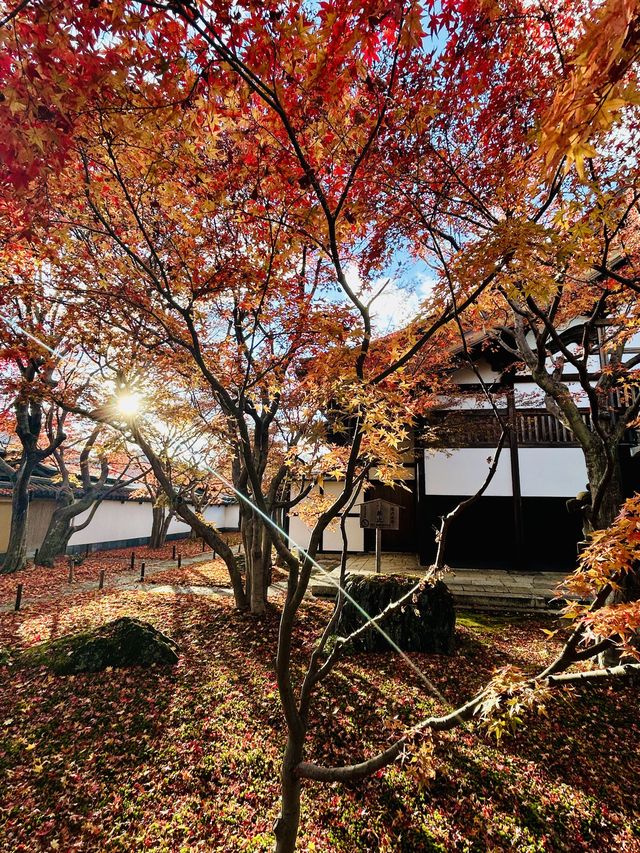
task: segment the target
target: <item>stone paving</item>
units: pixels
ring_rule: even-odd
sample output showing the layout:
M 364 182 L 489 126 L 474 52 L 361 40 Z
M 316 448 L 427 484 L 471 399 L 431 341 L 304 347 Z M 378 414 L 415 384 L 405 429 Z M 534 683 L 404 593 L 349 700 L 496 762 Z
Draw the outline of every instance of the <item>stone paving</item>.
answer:
M 557 599 L 557 587 L 565 575 L 557 572 L 521 572 L 485 569 L 455 569 L 446 572 L 444 579 L 459 607 L 483 610 L 507 610 L 530 611 L 557 610 L 562 604 Z M 230 587 L 141 583 L 137 569 L 117 576 L 106 588 L 137 589 L 160 594 L 186 594 L 208 596 L 233 596 Z M 340 575 L 337 558 L 324 555 L 319 559 L 322 568 L 314 568 L 307 594 L 320 597 L 335 597 Z M 381 574 L 397 574 L 418 579 L 424 575 L 426 568 L 420 566 L 416 555 L 411 553 L 388 553 L 381 556 Z M 359 574 L 375 574 L 375 556 L 371 554 L 354 554 L 348 558 L 347 572 Z M 178 567 L 173 559 L 146 562 L 145 578 Z M 71 585 L 68 592 L 58 593 L 55 598 L 77 595 L 78 592 L 96 588 L 96 581 Z M 182 566 L 211 561 L 211 553 L 182 557 Z M 286 593 L 286 581 L 276 581 L 269 589 L 270 595 Z M 0 612 L 13 610 L 13 604 L 0 605 Z M 23 608 L 30 604 L 26 599 Z M 39 603 L 49 599 L 37 599 Z
M 484 569 L 453 569 L 446 572 L 443 579 L 452 592 L 458 605 L 485 610 L 521 610 L 528 611 L 557 610 L 562 604 L 557 598 L 557 588 L 565 575 L 560 572 L 533 572 Z M 390 553 L 381 555 L 381 574 L 395 574 L 418 578 L 424 575 L 426 568 L 420 566 L 416 555 L 411 553 Z M 371 554 L 349 556 L 346 571 L 357 574 L 375 574 L 375 556 Z M 312 594 L 324 597 L 335 597 L 335 583 L 339 577 L 339 572 L 336 568 L 332 573 L 333 584 L 327 579 L 316 576 L 312 581 Z

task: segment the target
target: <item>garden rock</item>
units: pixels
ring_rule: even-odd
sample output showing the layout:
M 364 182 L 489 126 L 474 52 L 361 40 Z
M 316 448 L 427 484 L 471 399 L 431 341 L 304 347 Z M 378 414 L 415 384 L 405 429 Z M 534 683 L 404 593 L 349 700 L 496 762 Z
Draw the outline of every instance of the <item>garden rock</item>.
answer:
M 394 611 L 381 622 L 380 626 L 400 649 L 407 651 L 450 654 L 453 649 L 455 626 L 455 612 L 452 594 L 442 580 L 432 584 L 424 583 L 412 597 L 400 608 Z M 415 580 L 397 576 L 347 575 L 344 590 L 371 616 L 377 616 L 391 603 L 399 599 L 417 584 Z M 351 644 L 355 651 L 387 651 L 392 647 L 377 629 L 371 627 Z M 347 636 L 365 623 L 365 618 L 348 599 L 344 605 L 337 631 L 340 636 Z
M 29 665 L 46 665 L 58 674 L 66 675 L 87 672 L 98 672 L 110 667 L 116 668 L 132 666 L 148 667 L 154 664 L 175 664 L 178 659 L 178 645 L 174 640 L 160 632 L 149 623 L 130 617 L 122 617 L 84 634 L 66 636 L 37 646 L 24 652 L 19 663 Z

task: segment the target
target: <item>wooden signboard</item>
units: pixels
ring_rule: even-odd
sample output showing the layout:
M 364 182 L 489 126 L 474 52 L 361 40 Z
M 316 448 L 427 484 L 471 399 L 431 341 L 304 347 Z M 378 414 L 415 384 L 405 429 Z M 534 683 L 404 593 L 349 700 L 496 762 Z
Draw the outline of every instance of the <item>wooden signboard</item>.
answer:
M 399 514 L 401 506 L 382 499 L 377 499 L 360 504 L 360 527 L 367 529 L 375 529 L 376 535 L 375 553 L 376 557 L 376 573 L 380 573 L 381 567 L 381 540 L 382 530 L 399 530 Z
M 361 528 L 374 529 L 399 530 L 399 512 L 402 507 L 396 504 L 380 499 L 376 499 L 361 504 L 360 509 L 360 524 Z

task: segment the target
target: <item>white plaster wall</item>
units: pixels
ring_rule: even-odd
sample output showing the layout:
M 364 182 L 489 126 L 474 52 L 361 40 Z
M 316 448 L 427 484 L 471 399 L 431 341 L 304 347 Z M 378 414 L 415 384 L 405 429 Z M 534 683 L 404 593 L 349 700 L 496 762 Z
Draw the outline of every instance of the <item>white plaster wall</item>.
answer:
M 521 492 L 524 497 L 572 497 L 584 490 L 587 482 L 587 472 L 583 454 L 580 448 L 570 447 L 548 448 L 519 448 L 519 459 L 521 483 Z
M 291 544 L 300 548 L 305 549 L 308 547 L 311 533 L 310 529 L 299 517 L 291 515 L 289 522 L 289 535 L 292 541 Z
M 213 519 L 217 526 L 235 530 L 239 528 L 239 504 L 233 504 L 222 507 L 214 507 L 208 508 L 212 511 L 216 510 L 222 512 L 222 520 L 219 522 L 215 520 L 215 516 Z M 209 519 L 208 513 L 209 509 L 205 513 L 205 518 Z
M 55 501 L 36 498 L 30 502 L 28 518 L 27 539 L 27 550 L 30 554 L 40 547 L 48 529 L 51 518 L 56 506 Z
M 346 526 L 348 551 L 359 552 L 364 550 L 364 532 L 359 525 L 359 518 L 348 518 Z M 309 544 L 311 529 L 296 516 L 290 518 L 289 534 L 296 546 L 306 549 Z M 338 526 L 336 524 L 335 528 L 330 526 L 325 532 L 323 538 L 323 549 L 329 551 L 342 551 L 342 537 Z
M 150 502 L 121 501 L 103 501 L 97 510 L 90 524 L 83 530 L 71 537 L 70 545 L 81 545 L 149 537 L 151 532 L 152 522 L 152 506 Z M 206 519 L 218 527 L 236 529 L 238 525 L 238 506 L 209 506 L 204 513 Z M 174 517 L 169 527 L 168 534 L 188 533 L 191 528 L 180 519 Z M 89 515 L 88 511 L 78 518 L 77 524 L 83 523 Z
M 425 451 L 424 494 L 429 495 L 470 495 L 475 493 L 485 480 L 489 470 L 488 457 L 493 457 L 495 451 L 490 448 L 462 448 L 449 451 Z M 508 447 L 501 452 L 497 470 L 485 494 L 489 496 L 502 496 L 511 494 L 511 476 Z
M 571 497 L 584 489 L 588 478 L 581 448 L 518 448 L 522 497 Z M 487 457 L 494 455 L 490 448 L 463 448 L 454 450 L 448 454 L 443 451 L 425 451 L 425 473 L 424 492 L 428 495 L 472 495 L 479 489 L 488 473 Z M 485 493 L 486 496 L 511 496 L 512 485 L 509 448 L 502 450 L 496 473 Z
M 116 501 L 103 501 L 98 508 L 90 524 L 83 530 L 73 535 L 70 540 L 70 545 L 79 545 L 146 537 L 150 535 L 152 520 L 152 506 L 150 502 Z M 90 513 L 85 512 L 75 520 L 77 525 L 83 524 Z
M 516 407 L 521 408 L 545 408 L 544 398 L 546 394 L 536 384 L 523 382 L 514 382 L 514 399 Z
M 633 334 L 627 343 L 626 349 L 631 350 L 640 349 L 640 332 Z
M 453 373 L 452 377 L 454 382 L 460 384 L 478 384 L 478 378 L 475 372 L 469 367 L 463 367 Z M 476 363 L 477 368 L 483 381 L 488 382 L 492 382 L 499 379 L 500 374 L 495 372 L 485 358 L 480 358 Z
M 438 398 L 443 405 L 443 409 L 456 411 L 467 410 L 491 410 L 491 404 L 482 393 L 477 394 L 443 397 Z M 505 394 L 494 394 L 494 398 L 499 408 L 506 408 L 507 404 L 507 399 Z
M 599 371 L 601 367 L 600 356 L 598 353 L 589 355 L 587 359 L 587 368 L 590 373 Z M 575 366 L 568 361 L 564 363 L 563 374 L 576 375 L 577 371 Z M 553 371 L 555 359 L 561 354 L 557 353 L 552 357 L 547 357 L 545 364 L 548 371 Z M 578 344 L 569 344 L 567 348 L 571 353 L 576 354 L 581 358 L 580 348 Z
M 456 396 L 442 396 L 437 399 L 444 410 L 491 410 L 491 405 L 483 394 L 462 395 Z M 514 398 L 517 408 L 545 408 L 544 393 L 534 382 L 515 382 L 514 387 Z M 565 383 L 569 391 L 574 397 L 579 406 L 588 407 L 588 398 L 578 382 Z M 505 394 L 494 394 L 494 398 L 499 408 L 505 409 L 507 405 L 507 398 Z
M 544 401 L 545 393 L 535 383 L 529 382 L 516 382 L 514 385 L 514 397 L 517 408 L 544 408 L 545 404 Z M 567 388 L 572 395 L 579 406 L 587 407 L 589 404 L 586 394 L 578 382 L 574 382 L 565 383 Z
M 290 514 L 289 523 L 289 534 L 294 543 L 305 550 L 309 546 L 311 528 L 295 514 L 297 508 L 294 508 Z M 359 527 L 359 518 L 348 518 L 346 526 L 348 545 L 349 551 L 364 551 L 364 531 Z M 342 551 L 342 539 L 338 524 L 331 526 L 325 531 L 323 538 L 323 550 Z M 343 486 L 342 482 L 324 481 L 324 493 L 336 498 L 341 493 Z M 361 492 L 350 512 L 359 515 L 360 502 L 364 499 Z M 295 490 L 291 491 L 295 496 Z
M 360 526 L 359 517 L 357 518 L 348 518 L 346 524 L 346 528 L 348 547 L 349 551 L 364 551 L 364 531 Z M 323 549 L 327 551 L 337 551 L 341 552 L 343 546 L 341 533 L 338 524 L 331 526 L 325 531 L 323 538 Z M 359 513 L 359 506 L 355 506 L 352 511 Z

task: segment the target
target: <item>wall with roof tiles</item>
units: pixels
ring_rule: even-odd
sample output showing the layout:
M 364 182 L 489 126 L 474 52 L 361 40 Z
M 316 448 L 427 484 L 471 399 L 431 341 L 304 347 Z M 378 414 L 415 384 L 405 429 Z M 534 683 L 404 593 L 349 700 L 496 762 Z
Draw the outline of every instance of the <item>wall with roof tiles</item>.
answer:
M 120 547 L 137 544 L 145 544 L 151 532 L 152 518 L 151 502 L 108 500 L 99 506 L 90 524 L 83 530 L 73 536 L 70 541 L 69 552 L 82 550 L 88 545 L 95 549 L 99 547 Z M 35 499 L 30 503 L 27 542 L 27 550 L 30 557 L 41 546 L 52 514 L 55 508 L 55 500 Z M 239 516 L 237 503 L 226 506 L 213 506 L 206 509 L 205 518 L 223 530 L 238 530 Z M 9 537 L 11 518 L 11 500 L 0 498 L 0 555 L 6 551 Z M 188 535 L 190 528 L 178 519 L 173 519 L 169 529 L 169 536 L 176 537 Z M 76 520 L 80 525 L 87 517 L 87 512 Z

